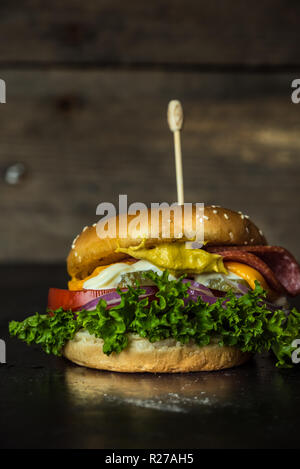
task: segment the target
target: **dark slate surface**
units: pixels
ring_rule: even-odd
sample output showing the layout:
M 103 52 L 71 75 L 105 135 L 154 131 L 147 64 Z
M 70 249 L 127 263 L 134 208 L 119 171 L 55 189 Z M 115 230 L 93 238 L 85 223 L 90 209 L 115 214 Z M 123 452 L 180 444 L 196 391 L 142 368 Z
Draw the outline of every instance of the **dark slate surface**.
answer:
M 290 448 L 299 446 L 299 434 L 297 427 L 300 417 L 300 369 L 279 370 L 274 367 L 274 358 L 269 355 L 258 357 L 242 367 L 219 372 L 172 375 L 134 375 L 103 372 L 81 368 L 62 359 L 46 355 L 36 347 L 30 347 L 14 339 L 8 339 L 7 324 L 10 319 L 22 319 L 28 312 L 42 311 L 45 306 L 48 286 L 64 287 L 66 278 L 64 266 L 0 266 L 1 294 L 0 338 L 6 340 L 7 363 L 0 365 L 0 447 L 5 448 L 226 448 Z

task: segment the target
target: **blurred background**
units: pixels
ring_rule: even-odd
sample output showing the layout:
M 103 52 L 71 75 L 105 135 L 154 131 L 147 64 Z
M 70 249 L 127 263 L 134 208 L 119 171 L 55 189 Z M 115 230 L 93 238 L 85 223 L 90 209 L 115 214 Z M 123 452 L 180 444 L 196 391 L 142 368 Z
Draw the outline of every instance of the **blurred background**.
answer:
M 117 204 L 119 194 L 128 194 L 128 202 L 175 202 L 176 194 L 173 142 L 165 119 L 169 99 L 181 99 L 185 115 L 185 127 L 182 137 L 185 201 L 221 205 L 247 213 L 265 233 L 270 244 L 284 245 L 300 259 L 300 220 L 299 197 L 300 169 L 300 106 L 291 102 L 291 80 L 300 77 L 300 3 L 295 0 L 261 0 L 257 2 L 230 0 L 223 2 L 215 0 L 157 0 L 153 2 L 113 0 L 53 0 L 46 4 L 40 0 L 2 1 L 0 5 L 0 78 L 5 80 L 7 89 L 6 104 L 0 104 L 0 262 L 5 263 L 23 262 L 50 263 L 64 262 L 73 239 L 84 227 L 97 221 L 96 206 L 103 200 Z

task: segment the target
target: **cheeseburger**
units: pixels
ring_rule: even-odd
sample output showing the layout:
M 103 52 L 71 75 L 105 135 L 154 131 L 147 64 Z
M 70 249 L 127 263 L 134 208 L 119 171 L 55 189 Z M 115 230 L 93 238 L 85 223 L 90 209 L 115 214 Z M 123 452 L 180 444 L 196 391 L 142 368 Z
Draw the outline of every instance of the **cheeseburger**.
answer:
M 295 349 L 294 341 L 299 336 L 300 314 L 295 308 L 289 310 L 288 297 L 300 294 L 300 268 L 294 257 L 285 248 L 268 245 L 265 236 L 245 214 L 216 206 L 205 206 L 201 218 L 193 206 L 192 217 L 193 226 L 200 221 L 203 225 L 203 245 L 195 246 L 189 233 L 177 229 L 174 213 L 170 210 L 170 218 L 160 217 L 157 234 L 154 238 L 148 228 L 151 221 L 151 211 L 144 212 L 142 236 L 136 237 L 129 223 L 134 217 L 125 215 L 115 218 L 116 231 L 113 237 L 100 238 L 97 232 L 97 225 L 86 227 L 75 239 L 67 259 L 67 267 L 70 279 L 67 290 L 53 288 L 49 290 L 47 314 L 35 314 L 21 322 L 11 321 L 9 325 L 10 334 L 30 343 L 40 344 L 45 352 L 63 356 L 79 365 L 97 369 L 124 372 L 185 372 L 218 370 L 244 364 L 253 354 L 273 350 L 279 366 L 293 366 L 292 354 Z M 125 216 L 128 228 L 125 236 L 119 236 Z M 168 237 L 162 235 L 168 224 Z

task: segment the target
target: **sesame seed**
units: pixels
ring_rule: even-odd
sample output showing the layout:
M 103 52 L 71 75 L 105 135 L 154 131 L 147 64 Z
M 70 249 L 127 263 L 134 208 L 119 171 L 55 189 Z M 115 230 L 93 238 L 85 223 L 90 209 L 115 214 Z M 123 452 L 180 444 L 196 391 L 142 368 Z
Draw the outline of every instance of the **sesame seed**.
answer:
M 233 234 L 230 230 L 229 235 L 231 239 L 233 238 Z
M 213 210 L 213 213 L 216 214 L 219 212 L 217 210 Z
M 228 221 L 229 217 L 225 212 L 224 215 L 225 219 L 227 219 Z
M 246 228 L 245 228 L 247 233 L 249 233 L 249 229 L 247 225 Z
M 243 219 L 244 219 L 244 215 L 243 214 L 239 212 L 240 213 L 240 217 Z
M 246 241 L 243 243 L 246 245 L 249 243 Z
M 209 217 L 205 215 L 203 217 L 205 220 L 209 220 Z
M 254 238 L 253 237 L 250 241 L 252 244 L 254 242 Z
M 95 227 L 97 224 L 95 223 L 91 226 Z
M 215 208 L 217 206 L 215 205 L 211 205 L 212 208 Z
M 259 233 L 262 237 L 263 235 L 263 234 L 262 230 L 259 230 Z
M 75 257 L 79 256 L 77 255 L 79 254 L 75 251 L 74 255 L 75 253 Z
M 249 219 L 249 216 L 248 215 L 244 215 L 245 217 L 245 218 Z

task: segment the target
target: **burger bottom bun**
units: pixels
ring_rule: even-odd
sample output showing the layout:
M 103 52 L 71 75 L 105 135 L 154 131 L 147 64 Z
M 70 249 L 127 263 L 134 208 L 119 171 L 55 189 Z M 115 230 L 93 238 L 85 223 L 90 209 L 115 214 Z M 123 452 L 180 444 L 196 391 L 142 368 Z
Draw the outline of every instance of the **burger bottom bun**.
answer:
M 79 365 L 96 369 L 123 372 L 141 372 L 164 373 L 207 371 L 219 370 L 240 365 L 247 361 L 253 354 L 242 352 L 234 347 L 226 346 L 219 346 L 216 342 L 206 346 L 200 347 L 193 343 L 186 344 L 182 344 L 174 339 L 168 339 L 152 343 L 148 340 L 134 334 L 129 334 L 129 343 L 126 349 L 119 353 L 113 353 L 109 356 L 103 353 L 102 349 L 103 345 L 103 340 L 91 335 L 86 331 L 82 330 L 75 335 L 74 339 L 68 342 L 64 348 L 63 353 L 66 358 Z

